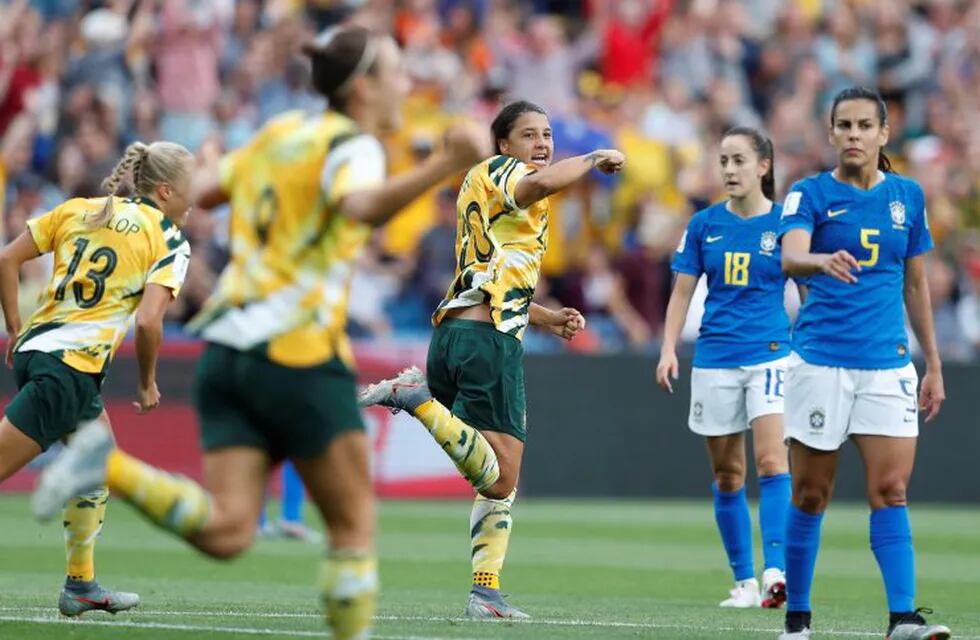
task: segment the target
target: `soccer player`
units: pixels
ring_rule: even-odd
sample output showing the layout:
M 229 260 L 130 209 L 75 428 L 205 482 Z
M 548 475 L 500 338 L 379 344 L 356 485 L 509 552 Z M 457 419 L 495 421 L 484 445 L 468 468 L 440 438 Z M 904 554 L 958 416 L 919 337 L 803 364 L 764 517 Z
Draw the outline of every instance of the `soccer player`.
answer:
M 726 132 L 720 146 L 720 162 L 723 184 L 730 198 L 693 215 L 672 262 L 676 278 L 666 314 L 664 341 L 656 374 L 658 384 L 672 394 L 671 378 L 677 379 L 678 365 L 675 349 L 700 274 L 707 274 L 708 293 L 692 371 L 689 428 L 705 438 L 715 480 L 712 486 L 716 521 L 736 584 L 720 607 L 755 607 L 778 608 L 785 600 L 784 534 L 790 495 L 790 480 L 782 420 L 785 364 L 789 351 L 789 320 L 784 307 L 785 278 L 782 273 L 777 235 L 781 206 L 774 202 L 773 149 L 771 141 L 754 128 L 736 127 Z M 752 524 L 745 489 L 746 469 L 745 430 L 752 429 L 755 459 L 760 485 L 759 517 L 763 541 L 764 565 L 762 593 L 755 577 Z
M 329 529 L 330 549 L 324 561 L 320 587 L 334 639 L 351 640 L 369 637 L 379 587 L 374 546 L 375 510 L 369 467 L 370 447 L 357 403 L 351 347 L 345 329 L 350 280 L 356 257 L 373 230 L 415 198 L 490 152 L 485 133 L 472 126 L 458 125 L 447 133 L 445 147 L 408 172 L 385 180 L 385 153 L 376 135 L 397 126 L 408 83 L 399 48 L 393 39 L 358 27 L 340 27 L 326 31 L 305 48 L 312 61 L 312 84 L 332 105 L 324 114 L 289 112 L 271 121 L 247 145 L 225 157 L 213 182 L 202 178 L 200 204 L 207 207 L 228 199 L 231 204 L 231 258 L 214 293 L 191 326 L 207 343 L 195 378 L 194 401 L 199 416 L 204 453 L 204 489 L 185 478 L 174 477 L 111 447 L 98 425 L 82 432 L 48 471 L 71 479 L 87 474 L 107 478 L 109 486 L 163 528 L 179 535 L 206 555 L 231 559 L 252 545 L 270 468 L 281 459 L 292 460 Z
M 366 389 L 360 398 L 363 405 L 378 404 L 397 410 L 407 410 L 425 426 L 478 493 L 470 517 L 473 583 L 465 614 L 477 618 L 528 618 L 527 614 L 503 600 L 498 581 L 512 528 L 512 511 L 526 434 L 525 397 L 521 339 L 528 324 L 540 326 L 568 340 L 584 327 L 584 318 L 574 309 L 549 310 L 532 302 L 548 235 L 548 196 L 564 189 L 596 168 L 609 174 L 620 170 L 625 160 L 618 150 L 600 150 L 551 164 L 553 144 L 548 117 L 542 108 L 523 100 L 504 106 L 491 125 L 497 154 L 474 166 L 466 176 L 458 196 L 457 266 L 455 279 L 433 316 L 434 330 L 427 357 L 427 379 L 416 367 Z
M 852 87 L 838 94 L 832 104 L 829 137 L 838 154 L 836 169 L 798 181 L 786 197 L 780 227 L 784 273 L 793 277 L 808 277 L 808 296 L 796 324 L 786 382 L 785 416 L 792 471 L 792 501 L 787 528 L 787 610 L 783 640 L 809 638 L 811 615 L 810 591 L 819 544 L 821 522 L 833 488 L 840 446 L 851 437 L 864 463 L 870 514 L 870 544 L 882 574 L 890 614 L 887 635 L 890 640 L 942 640 L 951 636 L 947 627 L 927 623 L 914 605 L 915 585 L 914 552 L 905 492 L 913 467 L 918 431 L 918 408 L 927 411 L 926 422 L 937 416 L 945 395 L 922 254 L 933 248 L 921 186 L 894 173 L 882 150 L 889 136 L 886 107 L 876 90 Z M 916 403 L 917 372 L 910 358 L 904 317 L 906 310 L 925 357 L 926 369 Z
M 154 374 L 165 310 L 182 285 L 191 250 L 179 231 L 189 213 L 192 155 L 174 143 L 158 142 L 148 145 L 136 142 L 130 146 L 103 185 L 110 195 L 102 198 L 76 198 L 27 223 L 27 230 L 0 251 L 0 296 L 9 337 L 5 362 L 12 367 L 19 390 L 0 421 L 0 483 L 54 443 L 73 433 L 80 422 L 100 418 L 109 424 L 99 392 L 111 358 L 126 332 L 129 317 L 136 313 L 136 339 L 139 373 L 137 408 L 141 413 L 153 409 L 160 402 Z M 67 553 L 67 578 L 58 603 L 61 614 L 74 617 L 90 610 L 123 611 L 139 604 L 138 594 L 111 592 L 95 580 L 94 547 L 105 518 L 108 490 L 100 482 L 69 494 L 51 506 L 53 512 L 62 509 Z M 47 253 L 54 253 L 54 270 L 40 306 L 24 327 L 18 313 L 18 272 L 22 263 Z M 121 198 L 116 195 L 127 182 L 132 184 L 136 198 Z

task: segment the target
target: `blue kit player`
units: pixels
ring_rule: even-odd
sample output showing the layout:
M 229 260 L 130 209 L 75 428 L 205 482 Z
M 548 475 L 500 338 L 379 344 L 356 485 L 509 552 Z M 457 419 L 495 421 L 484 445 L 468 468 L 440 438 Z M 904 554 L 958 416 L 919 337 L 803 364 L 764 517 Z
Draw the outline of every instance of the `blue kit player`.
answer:
M 786 380 L 786 435 L 790 445 L 793 487 L 787 530 L 787 616 L 782 640 L 800 640 L 810 637 L 810 590 L 819 545 L 821 520 L 832 492 L 840 447 L 851 437 L 864 463 L 870 508 L 870 544 L 882 574 L 890 615 L 887 636 L 890 640 L 944 640 L 951 636 L 947 627 L 927 623 L 914 604 L 915 584 L 914 552 L 905 492 L 913 467 L 917 441 L 919 407 L 927 412 L 926 422 L 937 416 L 945 395 L 922 254 L 933 248 L 921 186 L 893 172 L 882 150 L 888 139 L 887 108 L 876 91 L 852 87 L 835 96 L 830 117 L 830 140 L 839 154 L 836 169 L 798 181 L 787 195 L 780 224 L 783 270 L 791 277 L 808 277 L 808 295 L 797 322 Z M 926 367 L 917 399 L 918 375 L 910 360 L 905 311 L 922 349 Z
M 784 534 L 790 495 L 790 480 L 783 428 L 783 404 L 785 364 L 790 351 L 789 321 L 784 306 L 785 277 L 782 273 L 777 235 L 781 209 L 774 198 L 773 149 L 771 141 L 753 128 L 737 127 L 726 132 L 720 147 L 720 168 L 729 199 L 694 214 L 672 262 L 676 278 L 666 315 L 664 340 L 657 370 L 657 383 L 672 393 L 671 377 L 677 379 L 678 365 L 675 349 L 697 283 L 702 273 L 707 275 L 708 293 L 692 371 L 689 428 L 705 438 L 714 476 L 713 490 L 716 521 L 736 583 L 721 607 L 779 607 L 785 600 Z M 761 590 L 755 575 L 752 525 L 745 489 L 746 469 L 745 432 L 752 428 L 755 460 L 760 486 L 760 517 L 765 563 Z

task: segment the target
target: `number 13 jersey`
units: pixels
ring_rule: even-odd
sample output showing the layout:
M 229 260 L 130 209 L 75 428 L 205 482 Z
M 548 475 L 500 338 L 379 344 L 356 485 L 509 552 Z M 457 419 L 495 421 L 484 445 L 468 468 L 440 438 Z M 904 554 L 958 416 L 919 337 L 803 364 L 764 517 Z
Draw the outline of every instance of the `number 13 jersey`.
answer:
M 41 305 L 32 316 L 18 339 L 16 352 L 41 351 L 53 355 L 75 370 L 88 373 L 103 373 L 126 332 L 129 319 L 136 310 L 147 284 L 166 286 L 175 298 L 185 278 L 191 249 L 180 232 L 150 200 L 117 198 L 114 202 L 114 212 L 110 220 L 92 229 L 89 220 L 100 213 L 106 198 L 75 198 L 26 224 L 40 254 L 54 252 L 54 267 L 51 281 L 42 295 Z

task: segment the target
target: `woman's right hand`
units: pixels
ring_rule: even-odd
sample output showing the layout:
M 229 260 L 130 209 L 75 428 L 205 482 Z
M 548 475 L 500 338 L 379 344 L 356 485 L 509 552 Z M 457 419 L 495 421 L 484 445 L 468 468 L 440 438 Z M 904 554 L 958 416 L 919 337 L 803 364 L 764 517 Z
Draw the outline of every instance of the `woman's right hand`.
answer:
M 825 274 L 840 281 L 849 284 L 857 283 L 857 278 L 852 271 L 861 271 L 859 263 L 850 253 L 845 250 L 840 250 L 836 252 L 825 256 L 820 265 L 821 271 Z
M 672 350 L 662 350 L 661 355 L 656 371 L 656 378 L 658 385 L 668 392 L 672 394 L 673 390 L 671 380 L 677 380 L 679 367 L 676 353 Z
M 625 155 L 620 151 L 613 149 L 604 149 L 593 151 L 588 157 L 592 162 L 594 167 L 603 173 L 610 174 L 618 172 L 621 170 L 626 160 Z
M 445 152 L 453 166 L 459 170 L 467 169 L 478 162 L 492 155 L 492 145 L 489 134 L 485 129 L 474 122 L 468 121 L 463 121 L 450 126 L 445 135 Z

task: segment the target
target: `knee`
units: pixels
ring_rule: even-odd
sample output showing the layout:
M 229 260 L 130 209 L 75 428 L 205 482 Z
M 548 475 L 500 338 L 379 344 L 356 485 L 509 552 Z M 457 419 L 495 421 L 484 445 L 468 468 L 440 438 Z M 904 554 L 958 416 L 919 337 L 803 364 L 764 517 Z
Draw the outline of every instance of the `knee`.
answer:
M 793 494 L 793 502 L 795 506 L 805 513 L 814 514 L 822 513 L 826 508 L 830 499 L 830 486 L 816 483 L 799 483 L 794 487 Z
M 870 506 L 874 509 L 893 506 L 902 506 L 906 505 L 906 498 L 907 482 L 905 478 L 898 475 L 891 475 L 877 480 L 876 482 L 869 483 L 868 494 Z
M 225 535 L 220 537 L 214 536 L 200 540 L 197 545 L 200 550 L 207 555 L 213 558 L 221 560 L 230 560 L 236 558 L 251 547 L 254 541 L 255 533 L 254 529 L 247 533 L 244 532 Z
M 714 474 L 714 479 L 719 491 L 726 493 L 732 493 L 741 490 L 744 485 L 744 472 L 725 470 L 724 471 L 716 470 Z
M 507 478 L 502 475 L 498 481 L 489 487 L 479 492 L 484 497 L 491 500 L 507 500 L 516 488 L 516 478 Z
M 760 477 L 765 477 L 783 474 L 788 472 L 788 462 L 785 450 L 779 453 L 769 452 L 765 452 L 759 453 L 756 457 L 756 464 L 757 472 Z

